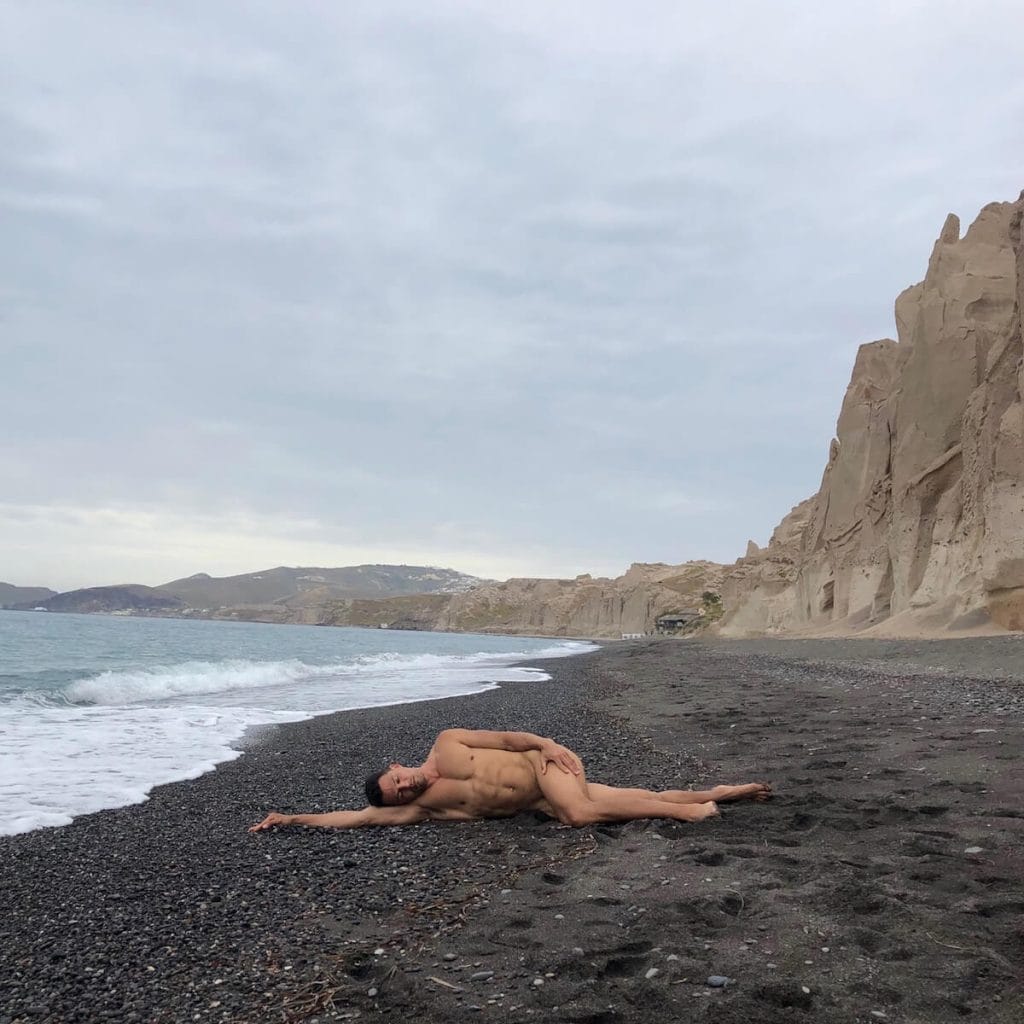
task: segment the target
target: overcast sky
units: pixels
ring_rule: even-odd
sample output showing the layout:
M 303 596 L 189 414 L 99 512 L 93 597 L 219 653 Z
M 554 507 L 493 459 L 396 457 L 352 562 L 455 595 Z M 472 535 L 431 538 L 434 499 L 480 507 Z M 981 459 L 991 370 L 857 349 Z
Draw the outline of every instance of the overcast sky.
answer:
M 920 277 L 947 211 L 969 223 L 987 201 L 1014 199 L 1024 186 L 1024 6 L 1016 2 L 690 3 L 296 2 L 0 2 L 0 581 L 57 588 L 133 581 L 154 584 L 200 571 L 227 575 L 281 564 L 428 563 L 488 576 L 619 574 L 633 561 L 733 560 L 818 486 L 857 344 L 893 334 L 892 300 Z

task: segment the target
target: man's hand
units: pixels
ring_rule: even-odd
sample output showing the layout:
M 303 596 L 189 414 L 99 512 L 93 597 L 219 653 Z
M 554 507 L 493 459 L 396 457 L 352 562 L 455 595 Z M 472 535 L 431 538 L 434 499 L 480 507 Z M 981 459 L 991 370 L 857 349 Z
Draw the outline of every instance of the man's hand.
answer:
M 270 812 L 264 820 L 250 827 L 248 830 L 251 833 L 269 829 L 275 826 L 285 826 L 293 824 L 293 820 L 294 816 L 281 814 L 277 812 Z
M 552 740 L 548 739 L 543 741 L 540 751 L 542 762 L 541 774 L 546 774 L 549 763 L 554 763 L 562 772 L 578 775 L 582 774 L 582 764 L 572 751 Z

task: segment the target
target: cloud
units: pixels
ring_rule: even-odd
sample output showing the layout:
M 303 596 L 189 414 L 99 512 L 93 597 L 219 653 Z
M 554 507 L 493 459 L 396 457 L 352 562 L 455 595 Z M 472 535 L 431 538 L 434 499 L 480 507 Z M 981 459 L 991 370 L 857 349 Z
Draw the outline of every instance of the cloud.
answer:
M 743 3 L 705 9 L 648 1 L 629 13 L 610 3 L 90 4 L 88 10 L 45 0 L 11 11 L 0 57 L 8 71 L 0 104 L 0 472 L 10 505 L 95 510 L 74 544 L 18 535 L 22 582 L 61 585 L 115 559 L 121 510 L 162 516 L 129 567 L 144 583 L 213 566 L 220 550 L 238 550 L 235 570 L 292 560 L 292 517 L 320 524 L 311 542 L 348 560 L 460 559 L 525 572 L 612 571 L 634 560 L 731 559 L 817 486 L 857 344 L 892 332 L 892 298 L 922 273 L 935 236 L 949 208 L 969 219 L 985 201 L 1017 195 L 1024 141 L 1006 129 L 1024 113 L 1017 47 L 1024 16 L 1014 4 L 859 5 L 857 10 Z M 243 550 L 225 546 L 209 523 L 245 524 Z

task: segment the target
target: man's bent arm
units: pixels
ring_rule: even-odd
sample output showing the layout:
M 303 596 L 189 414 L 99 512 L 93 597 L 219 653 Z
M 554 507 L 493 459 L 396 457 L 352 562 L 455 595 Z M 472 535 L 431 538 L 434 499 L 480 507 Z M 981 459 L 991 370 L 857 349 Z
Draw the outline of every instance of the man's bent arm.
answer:
M 359 811 L 338 811 L 319 814 L 305 814 L 287 815 L 271 813 L 261 822 L 248 829 L 252 832 L 268 829 L 274 826 L 297 825 L 303 826 L 342 829 L 350 829 L 371 826 L 381 826 L 414 824 L 428 819 L 430 815 L 425 809 L 414 804 L 386 807 L 368 807 Z
M 540 751 L 544 757 L 546 767 L 548 761 L 555 762 L 563 771 L 579 774 L 581 770 L 579 759 L 571 751 L 557 743 L 552 739 L 525 732 L 454 729 L 448 729 L 439 734 L 438 742 L 445 740 L 460 743 L 468 747 L 482 749 L 495 749 L 515 752 Z
M 545 744 L 552 743 L 550 739 L 526 732 L 495 731 L 485 730 L 472 730 L 456 728 L 442 731 L 437 739 L 447 738 L 473 748 L 504 750 L 514 752 L 525 752 L 531 750 L 541 750 Z

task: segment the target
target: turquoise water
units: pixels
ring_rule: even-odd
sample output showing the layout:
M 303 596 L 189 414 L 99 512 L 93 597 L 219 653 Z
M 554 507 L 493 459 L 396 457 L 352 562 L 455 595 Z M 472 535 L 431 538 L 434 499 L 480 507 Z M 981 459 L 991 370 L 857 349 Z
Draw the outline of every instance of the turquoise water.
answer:
M 548 679 L 542 671 L 511 667 L 525 658 L 566 656 L 592 648 L 584 642 L 529 638 L 166 619 L 0 612 L 0 803 L 5 808 L 0 834 L 68 823 L 75 814 L 142 801 L 153 785 L 194 777 L 239 754 L 236 743 L 251 725 L 292 721 L 331 711 L 480 692 L 502 681 Z

